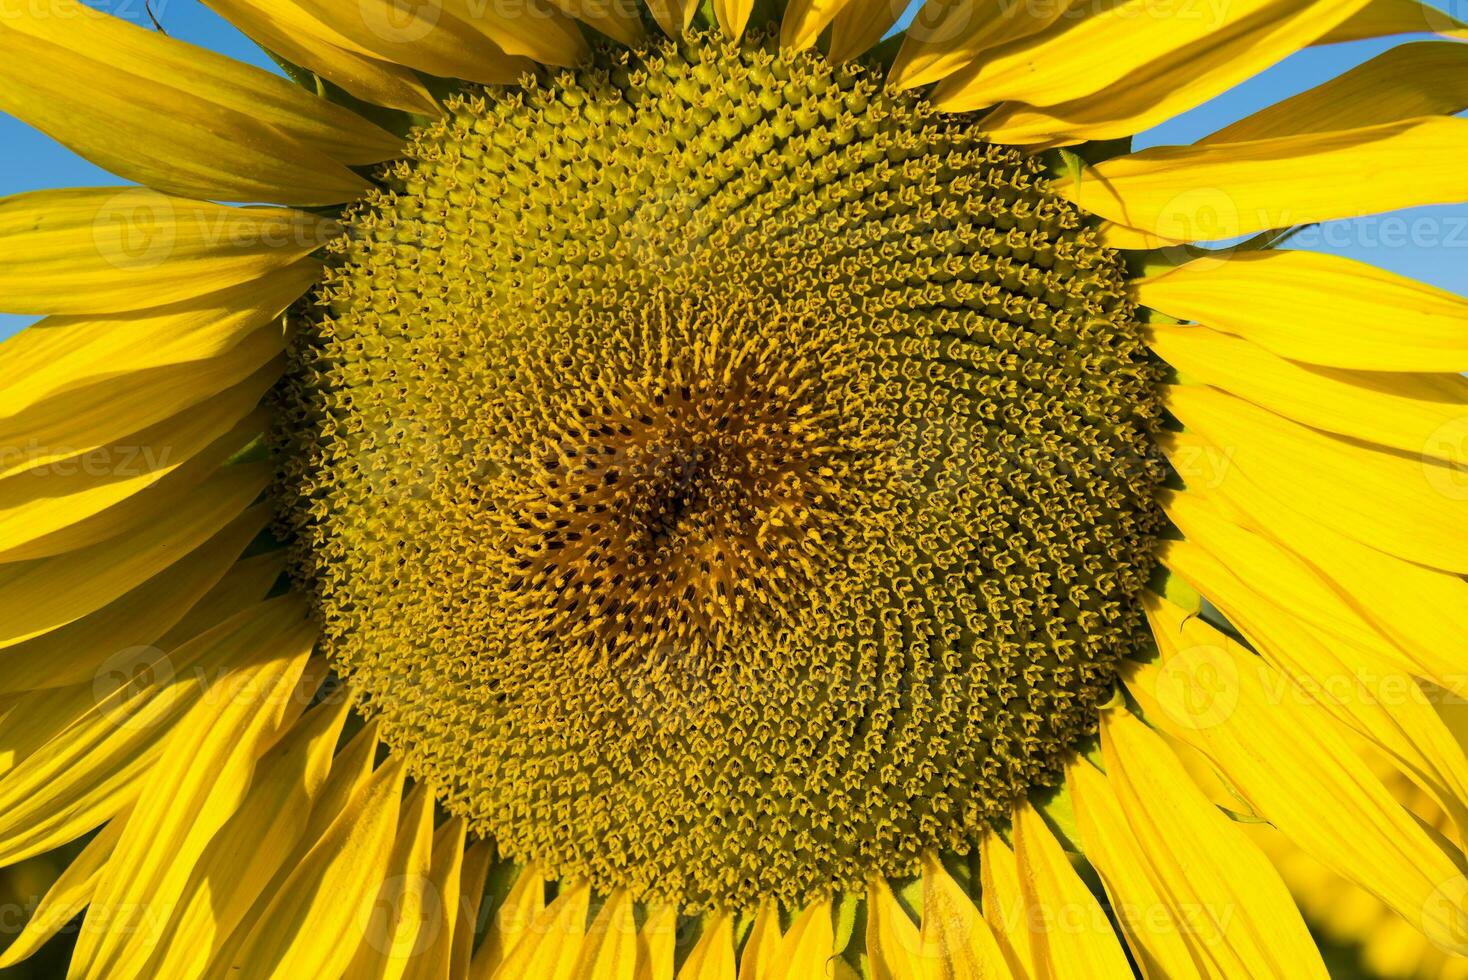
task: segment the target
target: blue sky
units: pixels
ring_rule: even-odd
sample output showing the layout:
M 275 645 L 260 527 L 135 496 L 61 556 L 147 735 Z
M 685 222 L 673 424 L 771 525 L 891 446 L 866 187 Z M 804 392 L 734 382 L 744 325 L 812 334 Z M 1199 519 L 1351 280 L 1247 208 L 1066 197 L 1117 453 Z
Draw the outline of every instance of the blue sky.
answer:
M 1417 209 L 1326 225 L 1303 234 L 1294 245 L 1351 256 L 1468 296 L 1468 203 Z M 1211 102 L 1139 136 L 1138 147 L 1189 142 L 1280 99 L 1314 86 L 1409 38 L 1356 42 L 1302 51 Z M 13 118 L 0 113 L 0 196 L 49 187 L 114 185 L 121 182 Z M 170 35 L 270 69 L 274 67 L 254 45 L 196 0 L 154 0 L 152 10 Z M 143 0 L 107 0 L 106 7 L 114 14 L 145 26 L 150 23 Z M 34 318 L 0 314 L 0 337 L 9 335 Z M 1428 0 L 1445 8 L 1455 0 Z M 1374 175 L 1363 171 L 1361 179 L 1368 182 Z

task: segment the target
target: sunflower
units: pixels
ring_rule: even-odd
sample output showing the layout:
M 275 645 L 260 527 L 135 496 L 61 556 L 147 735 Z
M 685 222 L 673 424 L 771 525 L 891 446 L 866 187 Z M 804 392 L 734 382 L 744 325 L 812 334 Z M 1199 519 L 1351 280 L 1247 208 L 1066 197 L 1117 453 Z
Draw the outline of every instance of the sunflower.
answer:
M 0 17 L 1 106 L 130 184 L 22 194 L 0 201 L 0 306 L 47 318 L 5 342 L 0 421 L 0 865 L 71 847 L 73 858 L 0 962 L 19 963 L 82 912 L 70 980 L 417 977 L 528 980 L 1326 977 L 1302 912 L 1351 895 L 1395 964 L 1461 974 L 1468 951 L 1468 766 L 1451 706 L 1467 693 L 1468 301 L 1351 260 L 1279 247 L 1309 223 L 1468 198 L 1464 26 L 1410 0 L 1236 0 L 1221 7 L 930 0 L 903 32 L 890 0 L 648 1 L 205 0 L 278 59 L 286 77 L 246 66 L 66 0 L 35 0 Z M 1427 30 L 1451 37 L 1405 45 L 1196 143 L 1130 152 L 1130 136 L 1201 103 L 1305 45 Z

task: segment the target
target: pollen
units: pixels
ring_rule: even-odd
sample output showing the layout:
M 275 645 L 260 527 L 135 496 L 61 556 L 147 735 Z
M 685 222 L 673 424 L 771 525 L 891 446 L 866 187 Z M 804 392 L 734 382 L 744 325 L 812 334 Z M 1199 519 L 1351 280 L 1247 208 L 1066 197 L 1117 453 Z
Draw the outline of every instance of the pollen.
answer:
M 595 65 L 456 96 L 353 212 L 294 339 L 274 437 L 283 464 L 274 488 L 297 579 L 313 594 L 326 651 L 416 777 L 509 857 L 538 860 L 555 875 L 691 908 L 792 904 L 916 872 L 927 849 L 961 853 L 1023 793 L 1056 782 L 1065 753 L 1091 732 L 1120 660 L 1143 633 L 1138 602 L 1158 527 L 1157 368 L 1144 349 L 1120 262 L 1073 207 L 1052 194 L 1041 160 L 985 141 L 981 119 L 940 113 L 915 96 L 884 92 L 880 70 L 782 50 L 766 35 L 734 44 L 696 33 L 679 41 L 598 53 Z

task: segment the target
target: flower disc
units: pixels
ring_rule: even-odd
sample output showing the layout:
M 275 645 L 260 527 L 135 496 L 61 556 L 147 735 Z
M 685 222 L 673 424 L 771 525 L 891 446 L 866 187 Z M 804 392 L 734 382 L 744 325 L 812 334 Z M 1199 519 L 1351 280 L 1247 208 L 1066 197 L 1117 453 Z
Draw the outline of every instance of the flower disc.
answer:
M 383 191 L 356 211 L 293 351 L 276 437 L 287 464 L 277 484 L 300 578 L 313 589 L 328 651 L 417 776 L 509 855 L 540 860 L 551 874 L 696 906 L 790 902 L 914 872 L 925 849 L 960 851 L 1028 789 L 1054 781 L 1063 753 L 1088 732 L 1133 636 L 1155 528 L 1155 367 L 1145 354 L 1119 262 L 1071 206 L 1051 195 L 1037 159 L 985 141 L 977 122 L 883 90 L 878 73 L 752 38 L 733 45 L 696 34 L 507 91 L 479 90 L 450 102 L 446 119 L 417 131 Z

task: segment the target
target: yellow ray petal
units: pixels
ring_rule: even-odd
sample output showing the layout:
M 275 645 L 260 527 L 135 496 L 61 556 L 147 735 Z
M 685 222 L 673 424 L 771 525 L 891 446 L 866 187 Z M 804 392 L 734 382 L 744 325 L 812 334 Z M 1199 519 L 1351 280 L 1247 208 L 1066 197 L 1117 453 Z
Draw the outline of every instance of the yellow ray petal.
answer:
M 1368 0 L 1334 0 L 1326 3 L 1264 2 L 1254 4 L 1226 4 L 1207 15 L 1150 20 L 1162 28 L 1200 19 L 1209 26 L 1200 36 L 1182 32 L 1176 44 L 1153 53 L 1149 60 L 1126 63 L 1136 65 L 1124 78 L 1082 92 L 1058 104 L 1044 103 L 1044 109 L 1011 102 L 984 119 L 985 128 L 996 142 L 1028 144 L 1108 139 L 1135 134 L 1199 105 L 1306 46 L 1323 31 L 1361 8 Z M 1037 58 L 1048 57 L 1042 49 Z
M 403 767 L 401 760 L 389 759 L 351 800 L 281 887 L 270 896 L 268 905 L 252 922 L 250 931 L 230 964 L 218 959 L 207 976 L 234 980 L 339 976 L 350 964 L 362 935 L 362 924 L 368 922 L 393 848 L 402 791 Z
M 298 683 L 317 634 L 294 601 L 278 601 L 243 623 L 232 639 L 240 653 L 224 666 L 225 670 L 169 734 L 157 763 L 150 771 L 114 853 L 99 882 L 92 909 L 114 914 L 104 930 L 83 931 L 71 962 L 70 980 L 127 975 L 129 966 L 152 954 L 161 925 L 167 921 L 201 852 L 245 799 L 258 758 L 280 734 L 280 727 L 300 711 Z M 139 921 L 121 910 L 146 910 L 147 916 Z
M 969 897 L 952 878 L 935 855 L 929 853 L 924 857 L 922 885 L 923 907 L 920 933 L 922 944 L 923 975 L 926 980 L 1010 980 L 1013 976 L 990 928 Z
M 435 927 L 430 929 L 429 943 L 412 962 L 408 975 L 415 978 L 448 977 L 452 961 L 454 936 L 457 923 L 457 911 L 462 897 L 461 888 L 466 830 L 463 818 L 455 816 L 444 823 L 434 834 L 430 876 L 426 884 L 426 892 L 436 897 L 431 921 Z
M 1434 460 L 1415 459 L 1380 451 L 1307 428 L 1223 392 L 1199 386 L 1171 386 L 1165 394 L 1166 406 L 1189 428 L 1230 453 L 1231 464 L 1268 492 L 1305 495 L 1319 519 L 1382 551 L 1445 571 L 1468 571 L 1468 521 L 1463 521 L 1466 497 L 1443 492 L 1452 474 Z
M 289 82 L 115 19 L 71 0 L 46 0 L 44 8 L 6 19 L 0 30 L 0 52 L 11 72 L 10 81 L 0 93 L 0 108 L 46 133 L 90 161 L 126 179 L 184 197 L 321 206 L 356 199 L 370 188 L 368 182 L 317 148 L 278 127 L 283 124 L 298 132 L 310 130 L 338 145 L 352 137 L 327 121 L 351 119 L 351 114 L 333 107 L 315 113 L 306 93 L 284 94 Z M 367 150 L 368 143 L 347 155 L 387 157 L 391 149 Z M 369 135 L 375 127 L 360 124 Z
M 547 0 L 550 4 L 570 17 L 585 23 L 623 45 L 634 46 L 642 42 L 647 36 L 642 24 L 640 12 L 635 4 L 622 2 L 618 0 Z
M 456 980 L 463 980 L 468 977 L 480 914 L 489 874 L 496 859 L 496 850 L 491 841 L 480 839 L 465 850 L 461 875 L 461 900 L 458 904 L 454 928 L 452 958 L 448 975 Z
M 1157 324 L 1149 329 L 1149 346 L 1165 360 L 1191 378 L 1213 385 L 1306 425 L 1413 454 L 1424 454 L 1451 462 L 1456 449 L 1468 443 L 1468 381 L 1454 374 L 1360 373 L 1304 365 L 1278 357 L 1252 342 L 1203 327 Z
M 91 902 L 101 871 L 111 856 L 126 820 L 125 811 L 110 820 L 70 863 L 48 890 L 19 933 L 0 956 L 0 969 L 7 969 L 29 958 L 70 923 Z
M 1324 709 L 1308 701 L 1289 680 L 1197 618 L 1187 618 L 1177 607 L 1149 595 L 1145 604 L 1162 657 L 1161 663 L 1129 664 L 1123 676 L 1129 690 L 1162 706 L 1148 717 L 1176 737 L 1203 752 L 1264 817 L 1302 849 L 1339 874 L 1361 885 L 1446 948 L 1461 952 L 1468 949 L 1462 905 L 1468 901 L 1468 885 L 1451 856 L 1404 810 L 1347 744 Z M 1229 710 L 1211 711 L 1204 724 L 1178 724 L 1189 712 L 1179 698 L 1192 698 L 1200 673 L 1190 669 L 1200 655 L 1210 662 L 1209 683 L 1229 691 Z M 1286 750 L 1294 764 L 1282 765 L 1277 755 Z M 1157 768 L 1146 764 L 1137 768 L 1155 773 Z
M 813 45 L 839 11 L 844 7 L 846 0 L 788 0 L 782 20 L 780 40 L 781 47 L 790 50 L 802 50 Z
M 741 955 L 739 969 L 739 980 L 778 980 L 778 976 L 774 969 L 782 941 L 778 909 L 773 903 L 766 903 L 757 913 Z
M 273 208 L 236 208 L 173 197 L 143 188 L 87 188 L 29 192 L 0 200 L 0 302 L 7 313 L 76 314 L 123 312 L 179 302 L 252 281 L 299 260 L 340 232 L 338 223 L 296 211 Z
M 835 61 L 845 61 L 858 57 L 876 45 L 895 24 L 908 5 L 898 0 L 850 0 L 833 19 L 829 56 Z
M 170 650 L 187 642 L 261 601 L 271 594 L 283 571 L 286 555 L 278 550 L 240 560 L 170 629 L 154 644 L 161 649 Z
M 1353 0 L 1305 5 L 1284 0 L 1252 0 L 1193 10 L 1191 16 L 1158 17 L 1143 0 L 1124 0 L 1080 20 L 1069 19 L 971 64 L 940 83 L 933 93 L 934 105 L 949 111 L 971 110 L 1011 100 L 1038 107 L 1058 107 L 1059 116 L 1095 125 L 1105 122 L 1092 103 L 1082 106 L 1076 100 L 1105 96 L 1117 104 L 1116 119 L 1141 118 L 1148 103 L 1180 107 L 1196 104 L 1291 53 L 1360 8 L 1366 0 Z M 1124 125 L 1111 135 L 1124 135 L 1139 131 Z M 1244 61 L 1245 66 L 1231 66 L 1228 58 Z
M 104 381 L 132 379 L 137 387 L 147 387 L 147 379 L 159 377 L 164 369 L 186 365 L 194 372 L 209 373 L 208 361 L 226 355 L 274 319 L 317 281 L 320 266 L 308 259 L 207 296 L 190 298 L 172 306 L 150 308 L 108 316 L 52 316 L 0 342 L 0 357 L 15 373 L 0 394 L 0 418 L 11 420 L 4 431 L 9 435 L 23 432 L 14 417 L 43 400 L 83 389 L 96 390 Z M 119 435 L 138 430 L 175 413 L 166 409 L 135 416 L 138 407 L 124 400 L 124 384 L 117 384 L 104 399 L 120 406 L 121 419 L 109 430 Z M 243 367 L 239 381 L 263 362 Z
M 578 962 L 572 976 L 586 980 L 635 980 L 638 963 L 637 931 L 630 897 L 620 888 L 603 905 L 588 929 Z
M 29 36 L 67 47 L 78 56 L 136 76 L 148 87 L 166 87 L 181 96 L 194 96 L 262 122 L 297 141 L 348 165 L 366 165 L 396 157 L 403 140 L 343 107 L 318 97 L 282 77 L 203 48 L 179 41 L 159 32 L 143 29 L 72 0 L 42 0 L 43 7 L 28 7 L 34 14 L 17 22 L 19 29 Z
M 754 7 L 754 0 L 713 0 L 713 7 L 716 19 L 727 37 L 736 40 L 742 37 Z
M 1187 931 L 1203 928 L 1215 943 L 1227 940 L 1209 903 L 1185 902 L 1180 895 L 1175 906 L 1167 895 L 1179 895 L 1179 887 L 1168 888 L 1164 877 L 1186 868 L 1163 867 L 1159 876 L 1137 834 L 1133 832 L 1105 778 L 1088 762 L 1077 755 L 1067 767 L 1067 786 L 1074 802 L 1077 828 L 1087 860 L 1096 868 L 1127 942 L 1146 980 L 1185 980 L 1215 975 L 1224 980 L 1226 972 L 1211 972 L 1213 958 L 1238 958 L 1236 953 L 1203 958 L 1206 970 L 1195 963 L 1188 947 Z M 1155 877 L 1163 877 L 1165 883 L 1153 884 Z M 1146 818 L 1140 813 L 1134 818 L 1140 823 Z M 1207 801 L 1197 812 L 1206 813 Z
M 1065 16 L 1073 6 L 1072 0 L 1061 0 L 1041 6 L 991 0 L 985 3 L 966 0 L 926 0 L 904 33 L 904 40 L 888 76 L 889 84 L 898 89 L 910 89 L 938 81 L 975 62 L 979 55 L 1039 35 Z
M 548 64 L 575 65 L 584 57 L 588 49 L 572 21 L 548 6 L 531 0 L 524 6 L 502 13 L 466 0 L 447 0 L 396 5 L 390 0 L 369 0 L 347 7 L 324 0 L 301 0 L 296 4 L 307 16 L 325 25 L 380 60 L 416 68 L 429 74 L 492 84 L 510 83 L 532 66 L 525 58 Z M 276 12 L 288 4 L 288 0 L 253 0 L 263 11 Z
M 878 876 L 869 881 L 867 897 L 867 920 L 866 941 L 871 980 L 924 980 L 923 945 L 918 927 L 901 907 L 887 882 Z
M 1468 830 L 1468 759 L 1410 672 L 1411 667 L 1395 649 L 1383 655 L 1375 649 L 1342 641 L 1338 631 L 1312 625 L 1290 598 L 1289 589 L 1273 590 L 1263 576 L 1249 576 L 1249 586 L 1218 560 L 1221 555 L 1240 569 L 1284 567 L 1299 571 L 1298 560 L 1284 550 L 1214 514 L 1191 493 L 1174 497 L 1167 511 L 1193 544 L 1168 548 L 1168 565 L 1205 593 L 1275 668 L 1286 674 L 1345 725 L 1352 728 L 1434 797 L 1458 825 Z M 1354 611 L 1339 604 L 1345 619 L 1357 619 Z
M 988 831 L 980 839 L 980 867 L 981 907 L 985 919 L 993 930 L 1015 976 L 1030 976 L 1035 968 L 1026 913 L 1026 905 L 1013 853 L 996 832 Z
M 702 934 L 677 974 L 678 980 L 735 980 L 735 963 L 732 918 L 726 913 L 711 913 L 705 920 Z
M 829 975 L 832 961 L 836 955 L 831 903 L 828 899 L 812 903 L 796 916 L 781 942 L 772 973 L 776 977 L 795 977 L 800 976 L 819 977 Z
M 1228 238 L 1298 224 L 1352 217 L 1415 206 L 1456 202 L 1468 197 L 1468 172 L 1450 163 L 1468 146 L 1468 119 L 1430 117 L 1357 129 L 1237 143 L 1155 148 L 1098 163 L 1076 180 L 1056 187 L 1057 192 L 1100 217 L 1167 238 L 1184 240 Z M 1363 185 L 1358 177 L 1365 170 L 1381 176 Z
M 1123 847 L 1127 858 L 1141 858 L 1133 865 L 1111 860 L 1097 866 L 1109 888 L 1147 901 L 1158 892 L 1177 931 L 1171 937 L 1155 936 L 1147 949 L 1176 960 L 1174 939 L 1182 941 L 1195 958 L 1201 976 L 1222 979 L 1237 976 L 1298 980 L 1327 978 L 1320 955 L 1278 873 L 1247 837 L 1193 785 L 1184 769 L 1164 742 L 1127 712 L 1119 709 L 1102 713 L 1102 747 L 1108 778 L 1076 779 L 1078 817 L 1084 805 L 1088 841 L 1106 834 L 1109 855 Z M 1115 797 L 1107 801 L 1107 786 Z
M 438 918 L 427 906 L 436 900 L 424 886 L 429 881 L 433 846 L 433 799 L 425 784 L 417 784 L 401 806 L 399 825 L 373 913 L 363 927 L 365 941 L 359 944 L 342 980 L 402 980 L 427 945 L 425 934 L 438 925 Z
M 1281 356 L 1313 364 L 1358 370 L 1459 373 L 1468 370 L 1468 334 L 1462 326 L 1468 318 L 1468 300 L 1354 260 L 1306 251 L 1270 250 L 1235 254 L 1225 260 L 1201 260 L 1134 284 L 1138 302 L 1178 319 L 1196 321 L 1249 340 Z
M 1316 44 L 1327 44 L 1400 34 L 1429 32 L 1459 37 L 1468 37 L 1468 25 L 1439 7 L 1421 3 L 1416 0 L 1374 0 L 1354 16 L 1317 39 Z
M 1015 855 L 1021 891 L 1024 896 L 1036 980 L 1065 980 L 1072 977 L 1123 978 L 1133 976 L 1113 927 L 1037 811 L 1026 803 L 1016 806 L 1013 827 Z
M 17 701 L 2 721 L 6 731 L 0 745 L 12 758 L 5 766 L 0 788 L 0 865 L 10 864 L 68 842 L 109 820 L 132 800 L 178 720 L 206 694 L 206 673 L 223 671 L 280 635 L 280 611 L 299 617 L 302 611 L 284 604 L 253 609 L 165 655 L 159 650 L 124 651 L 115 668 L 103 671 L 93 683 L 44 691 Z
M 636 980 L 674 980 L 674 966 L 677 938 L 678 917 L 676 905 L 660 905 L 648 910 L 645 923 L 638 935 L 639 954 Z
M 1455 114 L 1468 107 L 1468 45 L 1452 42 L 1421 42 L 1397 46 L 1321 85 L 1271 105 L 1203 139 L 1204 143 L 1230 143 L 1392 123 L 1417 117 Z
M 131 534 L 117 536 L 79 550 L 52 557 L 0 565 L 0 647 L 7 647 L 68 624 L 103 607 L 171 565 L 174 558 L 198 547 L 241 514 L 270 481 L 269 469 L 261 465 L 227 467 L 199 487 L 198 492 L 153 526 Z
M 648 0 L 648 6 L 660 28 L 671 38 L 680 38 L 690 25 L 697 10 L 697 4 L 688 0 Z
M 91 545 L 162 517 L 222 464 L 264 432 L 269 418 L 257 405 L 279 372 L 271 369 L 210 399 L 185 416 L 175 417 L 118 442 L 0 479 L 0 563 L 44 558 Z
M 1300 556 L 1335 583 L 1340 595 L 1352 597 L 1354 609 L 1396 644 L 1414 666 L 1413 673 L 1468 698 L 1468 678 L 1456 653 L 1457 639 L 1468 634 L 1468 585 L 1462 578 L 1402 560 L 1369 547 L 1314 519 L 1309 499 L 1283 498 L 1267 493 L 1236 471 L 1225 479 L 1209 482 L 1208 494 L 1220 496 L 1247 515 L 1249 522 Z M 1189 448 L 1208 448 L 1180 445 L 1194 438 L 1185 433 L 1173 436 L 1166 450 L 1173 459 Z M 1335 611 L 1329 624 L 1336 626 L 1342 621 Z
M 437 103 L 411 70 L 372 57 L 354 48 L 348 40 L 297 8 L 280 5 L 268 7 L 245 0 L 205 0 L 206 5 L 262 46 L 290 62 L 313 72 L 354 96 L 367 102 L 429 116 L 440 114 Z
M 100 609 L 68 625 L 13 646 L 0 653 L 0 695 L 90 683 L 111 658 L 124 651 L 157 645 L 161 649 L 169 649 L 159 641 L 230 572 L 233 564 L 263 522 L 263 511 L 256 520 L 234 522 L 172 565 Z M 246 569 L 266 580 L 251 601 L 258 601 L 283 570 L 283 561 L 268 555 L 251 560 Z
M 544 909 L 544 895 L 545 881 L 537 865 L 530 865 L 521 871 L 495 914 L 494 919 L 471 963 L 471 980 L 491 980 L 507 954 L 514 948 L 525 931 L 540 915 Z
M 348 715 L 346 701 L 322 704 L 305 714 L 259 761 L 243 803 L 204 849 L 147 960 L 135 959 L 126 974 L 116 965 L 110 977 L 121 980 L 126 976 L 156 978 L 201 976 L 216 945 L 233 930 L 267 886 L 303 830 L 314 799 L 318 796 L 329 771 L 331 756 Z
M 537 980 L 573 980 L 575 967 L 584 941 L 590 894 L 589 886 L 583 883 L 568 887 L 529 924 L 493 976 L 498 980 L 533 977 Z

